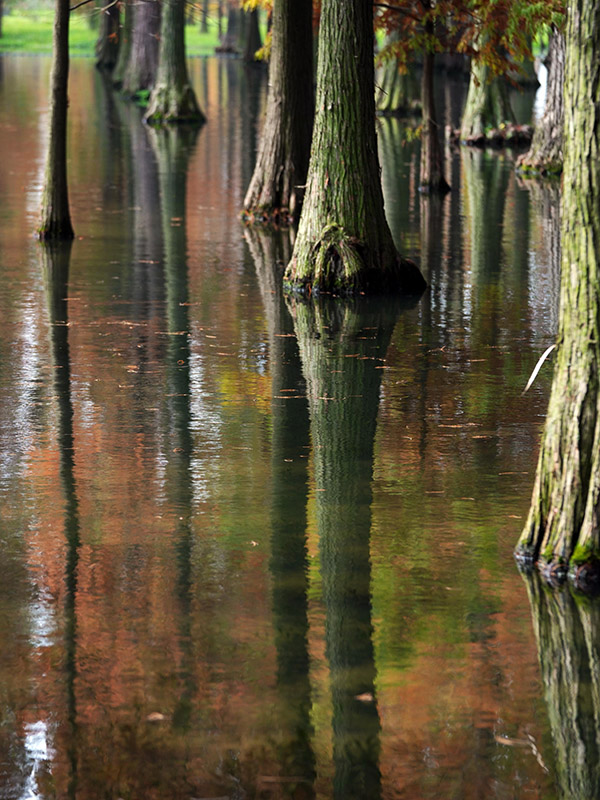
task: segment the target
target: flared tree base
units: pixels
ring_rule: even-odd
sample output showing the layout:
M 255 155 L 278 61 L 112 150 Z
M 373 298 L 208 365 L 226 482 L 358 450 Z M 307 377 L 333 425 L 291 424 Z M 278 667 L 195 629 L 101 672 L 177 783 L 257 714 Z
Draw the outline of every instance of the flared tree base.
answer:
M 392 246 L 380 254 L 372 254 L 365 243 L 347 234 L 341 227 L 331 225 L 324 229 L 318 241 L 308 246 L 295 248 L 293 257 L 284 275 L 284 287 L 286 291 L 307 294 L 325 293 L 341 296 L 349 296 L 362 294 L 389 293 L 419 295 L 425 291 L 427 285 L 417 266 L 410 260 L 402 258 Z
M 201 125 L 205 123 L 206 119 L 199 107 L 193 89 L 187 84 L 180 88 L 164 85 L 159 85 L 154 88 L 149 103 L 148 110 L 144 118 L 145 122 L 151 125 L 188 124 Z
M 36 232 L 36 238 L 41 241 L 47 242 L 58 241 L 70 241 L 74 239 L 74 233 L 70 219 L 45 220 L 41 223 Z

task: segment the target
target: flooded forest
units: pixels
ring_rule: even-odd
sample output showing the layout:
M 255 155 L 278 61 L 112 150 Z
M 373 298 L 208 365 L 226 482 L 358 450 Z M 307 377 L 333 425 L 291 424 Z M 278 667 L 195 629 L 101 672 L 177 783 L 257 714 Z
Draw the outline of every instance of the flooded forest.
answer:
M 70 59 L 67 148 L 70 209 L 75 239 L 53 248 L 36 241 L 50 124 L 50 56 L 0 53 L 0 699 L 0 800 L 311 800 L 515 800 L 592 800 L 600 797 L 600 611 L 597 599 L 561 580 L 518 568 L 513 554 L 527 520 L 553 375 L 552 354 L 524 393 L 541 354 L 557 341 L 561 263 L 560 180 L 523 177 L 514 168 L 523 147 L 469 147 L 442 136 L 440 157 L 450 192 L 420 192 L 421 144 L 416 117 L 378 114 L 376 128 L 385 215 L 397 251 L 419 269 L 428 287 L 419 295 L 286 292 L 283 281 L 298 235 L 296 224 L 253 225 L 240 216 L 256 164 L 267 104 L 268 69 L 225 54 L 188 59 L 189 80 L 207 122 L 200 126 L 151 127 L 88 57 Z M 445 70 L 434 91 L 440 130 L 460 128 L 469 76 Z M 547 71 L 540 67 L 541 87 L 510 88 L 517 125 L 534 125 L 543 112 Z M 419 98 L 419 83 L 408 74 L 405 96 Z

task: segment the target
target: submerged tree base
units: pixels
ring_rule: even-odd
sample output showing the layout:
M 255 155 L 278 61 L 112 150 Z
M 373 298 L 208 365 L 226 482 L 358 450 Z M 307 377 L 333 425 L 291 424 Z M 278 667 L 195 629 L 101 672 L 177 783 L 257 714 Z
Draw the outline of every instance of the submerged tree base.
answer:
M 421 295 L 428 287 L 419 269 L 411 260 L 403 258 L 395 251 L 382 254 L 382 258 L 376 258 L 365 243 L 347 234 L 341 226 L 329 225 L 322 232 L 319 239 L 305 255 L 296 250 L 283 278 L 285 291 L 310 295 L 323 293 L 344 296 L 349 296 L 367 293 L 392 293 L 412 295 Z
M 528 125 L 518 125 L 507 122 L 496 127 L 477 132 L 472 135 L 464 136 L 460 129 L 449 129 L 446 134 L 451 143 L 483 148 L 488 147 L 499 149 L 506 147 L 525 147 L 529 145 L 533 136 L 533 128 Z
M 180 88 L 166 85 L 156 86 L 152 93 L 149 104 L 148 111 L 144 119 L 149 125 L 178 124 L 190 124 L 201 125 L 205 123 L 206 119 L 199 107 L 192 87 L 187 84 Z
M 537 554 L 535 549 L 524 544 L 520 544 L 516 549 L 514 555 L 520 571 L 526 574 L 531 574 L 536 568 L 542 579 L 551 586 L 556 587 L 563 585 L 567 580 L 579 591 L 586 594 L 600 594 L 600 553 L 592 552 L 589 548 L 577 547 L 568 563 L 562 557 L 553 557 L 550 552 L 547 557 Z
M 74 239 L 74 231 L 70 219 L 64 220 L 52 220 L 41 225 L 36 232 L 36 238 L 42 242 L 63 241 L 70 241 Z

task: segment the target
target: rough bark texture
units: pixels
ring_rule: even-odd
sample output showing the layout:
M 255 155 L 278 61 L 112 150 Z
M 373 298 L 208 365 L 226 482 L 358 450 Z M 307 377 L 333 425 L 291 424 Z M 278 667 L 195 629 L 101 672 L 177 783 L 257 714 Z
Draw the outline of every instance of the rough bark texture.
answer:
M 151 89 L 154 84 L 157 72 L 159 51 L 159 39 L 161 20 L 161 7 L 158 0 L 138 0 L 133 7 L 133 26 L 131 48 L 127 65 L 123 76 L 122 89 L 125 94 L 132 97 L 143 91 Z
M 67 140 L 68 75 L 69 69 L 69 0 L 56 0 L 56 5 L 53 36 L 53 57 L 51 77 L 50 121 L 48 147 L 42 201 L 41 220 L 37 233 L 39 238 L 45 240 L 72 239 L 74 235 L 70 215 L 68 194 L 66 152 Z
M 199 125 L 205 123 L 205 118 L 198 104 L 194 91 L 189 82 L 185 53 L 185 0 L 163 0 L 161 25 L 158 72 L 155 85 L 151 95 L 145 121 L 157 125 L 177 123 L 183 123 Z
M 110 5 L 102 13 L 101 18 L 99 35 L 96 46 L 96 67 L 101 70 L 107 72 L 112 72 L 116 65 L 118 58 L 120 39 L 120 10 L 118 4 Z
M 507 123 L 513 124 L 515 120 L 509 101 L 506 82 L 502 77 L 490 78 L 489 68 L 477 60 L 473 60 L 471 67 L 471 74 L 468 94 L 462 120 L 460 137 L 461 141 L 475 144 L 482 143 L 486 138 L 489 131 Z
M 592 0 L 572 0 L 568 15 L 565 81 L 565 158 L 563 190 L 561 302 L 555 371 L 529 516 L 517 548 L 517 556 L 527 563 L 537 561 L 542 573 L 560 579 L 569 567 L 572 578 L 581 586 L 597 579 L 600 560 L 600 427 L 598 369 L 600 350 L 600 291 L 599 287 L 600 221 L 598 210 L 600 199 L 600 64 L 597 55 L 600 45 L 600 6 Z
M 565 57 L 565 38 L 562 32 L 555 30 L 550 37 L 549 52 L 546 60 L 548 71 L 544 114 L 536 127 L 530 149 L 519 159 L 518 169 L 523 172 L 530 172 L 545 175 L 555 175 L 561 172 L 563 161 L 563 138 L 564 116 L 563 96 Z
M 292 259 L 286 271 L 285 281 L 288 288 L 309 292 L 354 293 L 364 291 L 394 291 L 419 292 L 425 288 L 425 282 L 414 264 L 402 260 L 396 250 L 384 213 L 375 129 L 374 76 L 372 3 L 364 0 L 325 0 L 322 5 L 320 29 L 316 111 L 306 196 Z
M 449 191 L 450 187 L 444 176 L 443 157 L 434 97 L 434 54 L 430 52 L 425 52 L 423 58 L 422 83 L 422 129 L 420 176 L 420 190 L 425 192 L 442 193 Z M 426 31 L 433 36 L 433 26 L 429 21 L 426 25 Z
M 244 214 L 250 221 L 289 222 L 297 218 L 302 202 L 310 152 L 314 106 L 312 67 L 312 0 L 274 0 L 272 16 L 272 43 L 269 67 L 269 87 L 266 118 L 255 168 L 244 202 Z
M 563 800 L 598 800 L 600 796 L 600 772 L 598 722 L 600 718 L 600 610 L 597 603 L 583 602 L 580 596 L 576 601 L 569 591 L 548 592 L 534 574 L 526 579 L 546 701 L 554 749 L 554 764 L 559 798 Z

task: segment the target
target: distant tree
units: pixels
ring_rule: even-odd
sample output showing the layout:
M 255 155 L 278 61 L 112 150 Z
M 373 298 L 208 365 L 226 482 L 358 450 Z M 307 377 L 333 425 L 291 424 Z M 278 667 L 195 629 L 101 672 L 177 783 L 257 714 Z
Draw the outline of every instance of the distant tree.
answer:
M 564 106 L 563 99 L 565 57 L 565 44 L 564 33 L 555 27 L 550 36 L 548 54 L 546 58 L 546 65 L 548 70 L 544 114 L 536 126 L 530 150 L 519 159 L 518 166 L 519 171 L 555 175 L 562 171 L 563 153 Z
M 569 572 L 576 584 L 585 586 L 600 579 L 600 282 L 600 218 L 598 211 L 600 198 L 600 104 L 600 7 L 595 0 L 570 0 L 567 21 L 564 99 L 566 136 L 562 205 L 562 256 L 561 301 L 556 364 L 529 515 L 516 550 L 517 558 L 528 564 L 536 562 L 544 575 L 559 579 Z
M 320 23 L 316 113 L 306 194 L 293 254 L 284 279 L 289 288 L 308 292 L 319 291 L 342 293 L 369 291 L 422 291 L 426 285 L 416 266 L 400 257 L 396 250 L 384 212 L 375 126 L 373 31 L 373 5 L 365 0 L 323 0 Z
M 133 4 L 133 0 L 122 0 L 122 20 L 120 33 L 119 50 L 116 64 L 112 72 L 112 82 L 115 88 L 121 88 L 129 58 L 131 47 L 133 31 L 133 17 L 134 13 Z
M 157 77 L 150 99 L 145 121 L 151 124 L 187 123 L 199 125 L 205 123 L 205 118 L 199 106 L 193 89 L 189 81 L 185 52 L 185 0 L 163 0 L 160 37 L 159 62 Z
M 47 156 L 42 198 L 41 220 L 37 232 L 38 238 L 45 240 L 66 240 L 74 237 L 69 208 L 67 173 L 67 122 L 69 55 L 69 19 L 70 13 L 69 0 L 56 0 L 53 36 L 53 55 L 51 75 L 50 120 Z
M 102 10 L 99 34 L 96 46 L 96 67 L 101 70 L 106 72 L 110 72 L 114 69 L 118 59 L 120 40 L 120 9 L 119 4 L 115 2 L 111 2 L 108 7 Z
M 258 9 L 254 8 L 246 12 L 244 21 L 245 25 L 244 48 L 243 58 L 247 62 L 253 62 L 257 60 L 256 54 L 262 46 L 262 42 L 259 25 Z
M 245 217 L 253 221 L 267 221 L 286 222 L 296 220 L 301 207 L 308 166 L 314 109 L 312 38 L 312 0 L 274 0 L 272 13 L 271 46 L 269 69 L 269 86 L 266 117 L 255 169 L 244 202 Z
M 154 85 L 157 73 L 159 53 L 159 43 L 161 20 L 161 5 L 159 0 L 136 0 L 132 8 L 133 19 L 132 24 L 131 44 L 127 64 L 123 74 L 122 83 L 122 90 L 127 96 L 134 97 L 139 93 L 151 89 Z

